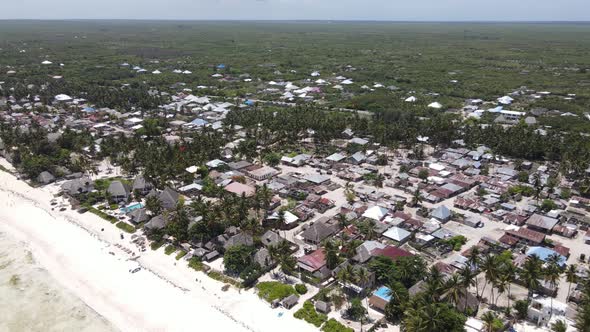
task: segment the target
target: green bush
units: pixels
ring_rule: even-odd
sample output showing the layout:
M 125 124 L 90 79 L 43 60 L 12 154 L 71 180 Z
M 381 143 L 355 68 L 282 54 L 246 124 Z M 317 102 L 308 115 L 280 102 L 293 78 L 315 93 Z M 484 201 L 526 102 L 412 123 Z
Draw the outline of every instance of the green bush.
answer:
M 155 241 L 150 244 L 150 248 L 153 250 L 156 250 L 160 248 L 164 243 L 163 241 Z
M 280 300 L 289 296 L 289 295 L 296 294 L 295 290 L 292 286 L 288 285 L 278 282 L 261 282 L 256 285 L 258 292 L 259 297 L 269 302 L 269 303 L 273 301 L 278 299 Z
M 120 229 L 128 233 L 133 233 L 137 230 L 136 229 L 135 227 L 124 222 L 119 222 L 115 225 Z
M 534 193 L 534 188 L 530 186 L 522 185 L 518 185 L 511 187 L 507 190 L 511 195 L 520 194 L 524 196 L 529 197 L 533 195 Z
M 529 302 L 526 300 L 518 300 L 514 302 L 513 307 L 515 309 L 516 317 L 519 319 L 526 319 L 528 311 Z
M 103 212 L 91 206 L 83 206 L 86 207 L 88 211 L 112 223 L 114 223 L 113 224 L 118 222 L 118 219 Z
M 199 259 L 198 257 L 192 257 L 189 261 L 188 266 L 193 269 L 197 271 L 203 271 L 205 266 Z
M 305 284 L 298 284 L 295 286 L 295 290 L 300 294 L 306 294 L 308 290 Z
M 174 259 L 179 260 L 184 257 L 187 253 L 184 251 L 180 251 L 176 256 L 176 258 Z
M 548 212 L 552 210 L 554 210 L 558 208 L 557 204 L 552 200 L 548 199 L 544 199 L 540 207 L 543 212 Z
M 220 272 L 218 271 L 212 270 L 206 274 L 212 279 L 225 283 L 230 284 L 238 288 L 241 288 L 242 286 L 240 282 L 232 278 L 227 276 Z
M 301 309 L 294 313 L 294 317 L 300 319 L 304 320 L 309 323 L 317 327 L 319 327 L 327 320 L 327 316 L 319 313 L 315 310 L 314 306 L 310 301 L 306 301 Z
M 461 235 L 458 235 L 445 240 L 443 241 L 448 244 L 452 247 L 454 251 L 460 251 L 462 246 L 467 242 L 467 238 Z
M 326 332 L 353 332 L 355 331 L 351 328 L 345 326 L 333 318 L 331 318 L 322 326 L 321 331 Z
M 169 255 L 176 251 L 176 247 L 175 247 L 172 245 L 168 245 L 165 249 L 165 254 L 168 255 Z

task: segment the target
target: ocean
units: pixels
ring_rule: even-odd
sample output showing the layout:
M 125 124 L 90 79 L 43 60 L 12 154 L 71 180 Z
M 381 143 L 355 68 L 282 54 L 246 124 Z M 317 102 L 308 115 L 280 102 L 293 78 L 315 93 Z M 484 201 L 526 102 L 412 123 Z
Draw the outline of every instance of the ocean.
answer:
M 28 250 L 27 245 L 12 238 L 7 234 L 0 232 L 0 331 L 20 332 L 49 331 L 103 332 L 118 331 L 112 325 L 54 279 L 41 265 L 36 262 L 32 252 Z

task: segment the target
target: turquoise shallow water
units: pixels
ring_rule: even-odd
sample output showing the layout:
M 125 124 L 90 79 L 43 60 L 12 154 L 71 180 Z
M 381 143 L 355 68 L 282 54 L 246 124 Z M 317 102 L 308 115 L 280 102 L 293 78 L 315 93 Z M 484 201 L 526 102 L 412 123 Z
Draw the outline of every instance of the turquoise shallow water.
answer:
M 0 232 L 0 331 L 21 332 L 54 331 L 106 332 L 117 331 L 113 326 L 51 277 L 51 275 L 36 262 L 32 254 L 25 245 Z

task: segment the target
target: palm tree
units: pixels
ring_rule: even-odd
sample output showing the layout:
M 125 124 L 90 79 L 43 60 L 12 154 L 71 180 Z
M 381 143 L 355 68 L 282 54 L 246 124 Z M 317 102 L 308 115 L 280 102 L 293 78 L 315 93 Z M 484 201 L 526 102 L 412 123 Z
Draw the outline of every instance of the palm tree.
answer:
M 573 283 L 577 283 L 578 279 L 577 272 L 577 265 L 575 264 L 570 264 L 565 272 L 566 277 L 566 281 L 569 283 L 567 296 L 566 301 L 569 299 L 571 292 L 571 287 Z
M 479 266 L 481 262 L 480 255 L 480 251 L 478 246 L 473 246 L 470 251 L 467 262 L 465 268 L 470 270 L 473 271 L 476 290 L 476 294 L 479 300 L 479 284 L 477 276 L 479 270 Z
M 481 317 L 481 319 L 484 323 L 486 332 L 494 332 L 494 323 L 497 319 L 495 314 L 491 311 L 486 311 Z
M 547 262 L 547 266 L 543 272 L 544 280 L 549 283 L 552 289 L 556 289 L 558 283 L 560 279 L 562 273 L 561 268 L 559 264 L 560 257 L 556 254 L 555 254 L 548 257 Z M 552 295 L 550 299 L 550 318 L 552 313 L 553 300 L 554 296 Z
M 373 240 L 375 237 L 377 232 L 376 231 L 376 225 L 375 221 L 371 220 L 366 221 L 359 224 L 359 228 L 360 232 L 364 235 L 365 240 Z
M 425 283 L 425 288 L 424 292 L 427 298 L 434 303 L 439 301 L 440 297 L 441 297 L 444 284 L 443 274 L 437 269 L 435 267 L 431 267 L 426 278 Z
M 345 214 L 340 213 L 336 215 L 336 219 L 338 222 L 340 227 L 343 228 L 347 226 L 349 222 Z
M 512 261 L 509 264 L 505 265 L 502 271 L 500 276 L 507 285 L 507 310 L 509 311 L 511 307 L 510 305 L 511 291 L 511 287 L 513 282 L 514 282 L 516 271 L 516 267 Z
M 454 274 L 445 282 L 446 293 L 445 297 L 451 304 L 457 308 L 459 304 L 461 299 L 466 291 L 462 282 L 463 281 L 459 274 Z
M 344 193 L 348 202 L 348 203 L 352 204 L 354 201 L 356 197 L 355 196 L 353 183 L 348 182 L 345 184 L 345 188 Z
M 540 281 L 542 270 L 542 262 L 538 255 L 533 254 L 526 259 L 524 264 L 519 274 L 519 278 L 524 282 L 528 290 L 527 301 L 529 301 L 532 296 L 533 292 L 537 290 L 540 286 Z
M 460 281 L 463 287 L 466 291 L 468 291 L 470 287 L 474 286 L 476 283 L 476 279 L 477 275 L 470 267 L 466 265 L 458 271 L 459 274 L 461 278 Z
M 352 264 L 347 264 L 342 270 L 344 271 L 344 275 L 347 277 L 345 281 L 347 283 L 355 283 L 357 279 L 357 272 L 358 272 Z
M 492 286 L 491 291 L 491 298 L 493 302 L 494 296 L 494 286 L 497 280 L 498 276 L 498 261 L 494 255 L 488 254 L 484 258 L 482 262 L 482 270 L 484 274 L 486 282 L 482 290 L 482 298 L 484 295 L 486 286 L 489 284 Z
M 496 286 L 498 293 L 494 303 L 495 304 L 493 305 L 497 307 L 497 303 L 501 295 L 506 292 L 512 280 L 509 274 L 505 273 L 505 271 L 500 271 L 500 273 L 496 281 Z M 507 307 L 509 308 L 509 303 Z
M 551 331 L 554 332 L 566 332 L 567 330 L 567 324 L 562 320 L 557 320 L 557 321 L 551 324 Z
M 421 193 L 419 188 L 417 188 L 414 192 L 411 200 L 411 204 L 415 207 L 420 205 L 423 201 L 423 197 Z
M 289 253 L 287 253 L 283 252 L 279 257 L 280 267 L 281 265 L 281 270 L 286 274 L 292 274 L 296 267 L 297 262 L 296 258 Z
M 263 184 L 263 186 L 257 188 L 257 195 L 260 202 L 260 205 L 262 209 L 268 210 L 270 206 L 270 204 L 272 200 L 273 195 L 272 191 L 268 188 L 266 184 Z
M 538 172 L 534 174 L 533 179 L 533 185 L 535 190 L 534 194 L 534 198 L 537 200 L 537 204 L 539 202 L 541 194 L 543 187 L 540 176 L 540 175 Z
M 424 303 L 422 300 L 417 303 L 411 303 L 404 313 L 404 319 L 402 323 L 402 330 L 410 332 L 423 332 L 436 331 L 440 330 L 443 323 L 439 306 L 434 303 Z
M 370 281 L 370 276 L 371 278 L 369 271 L 364 267 L 360 267 L 356 272 L 356 281 L 358 282 L 358 286 L 362 286 L 362 287 L 366 286 L 369 281 Z
M 295 258 L 291 255 L 291 251 L 289 243 L 285 240 L 283 240 L 277 244 L 268 247 L 269 255 L 273 262 L 277 263 L 277 267 L 281 266 L 280 267 L 283 272 L 287 274 L 291 274 L 295 267 L 296 263 Z
M 326 266 L 330 269 L 334 269 L 338 264 L 338 248 L 335 243 L 329 240 L 325 242 L 324 247 L 326 259 Z
M 285 212 L 284 210 L 280 210 L 278 214 L 278 216 L 277 221 L 278 225 L 284 225 L 286 220 L 285 217 Z

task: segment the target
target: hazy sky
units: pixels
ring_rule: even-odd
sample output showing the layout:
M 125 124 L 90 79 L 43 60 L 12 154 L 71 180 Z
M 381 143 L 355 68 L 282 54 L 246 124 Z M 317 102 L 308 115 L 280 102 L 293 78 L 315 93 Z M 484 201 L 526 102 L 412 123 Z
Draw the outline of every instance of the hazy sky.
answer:
M 101 19 L 186 19 L 271 20 L 294 19 L 319 20 L 431 20 L 442 21 L 465 20 L 543 20 L 559 21 L 566 20 L 585 21 L 590 20 L 590 0 L 357 0 L 15 0 L 1 0 L 0 19 L 17 19 L 21 18 L 38 19 Z

